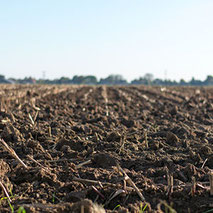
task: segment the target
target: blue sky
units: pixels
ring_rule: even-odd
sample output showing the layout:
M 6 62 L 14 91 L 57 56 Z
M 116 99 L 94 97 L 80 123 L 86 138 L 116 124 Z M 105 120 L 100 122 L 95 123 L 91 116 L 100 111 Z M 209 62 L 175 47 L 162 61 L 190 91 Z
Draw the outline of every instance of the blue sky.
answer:
M 152 73 L 155 78 L 165 78 L 179 80 L 183 78 L 188 81 L 193 77 L 204 80 L 208 74 L 213 76 L 213 0 L 109 0 L 9 0 L 0 0 L 0 73 L 8 77 L 22 78 L 26 76 L 31 76 L 37 78 L 42 78 L 42 70 L 46 71 L 46 77 L 52 79 L 66 76 L 71 78 L 75 75 L 95 75 L 99 78 L 106 77 L 111 74 L 121 74 L 129 81 L 142 76 L 146 73 Z

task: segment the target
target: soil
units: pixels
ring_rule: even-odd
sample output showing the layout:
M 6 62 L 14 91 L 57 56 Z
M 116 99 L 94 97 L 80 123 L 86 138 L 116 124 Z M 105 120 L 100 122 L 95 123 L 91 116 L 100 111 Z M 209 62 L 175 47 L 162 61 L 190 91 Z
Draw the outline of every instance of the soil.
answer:
M 177 212 L 204 212 L 213 209 L 213 198 L 210 194 L 209 174 L 213 171 L 213 87 L 156 87 L 134 86 L 75 86 L 1 85 L 0 92 L 0 180 L 10 196 L 12 206 L 15 212 L 22 207 L 28 212 L 142 212 L 142 208 L 147 212 L 172 212 L 172 208 Z M 12 212 L 2 187 L 0 187 L 0 212 Z M 25 167 L 4 147 L 2 140 L 10 147 L 24 163 Z M 140 197 L 133 185 L 138 188 L 145 200 Z

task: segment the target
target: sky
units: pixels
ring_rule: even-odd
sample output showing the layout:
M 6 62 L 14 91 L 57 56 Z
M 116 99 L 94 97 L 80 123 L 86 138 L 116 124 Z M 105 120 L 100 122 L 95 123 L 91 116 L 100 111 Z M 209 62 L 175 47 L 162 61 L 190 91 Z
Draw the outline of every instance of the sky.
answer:
M 192 78 L 204 80 L 208 74 L 213 76 L 213 0 L 207 0 L 84 0 L 0 0 L 0 73 L 6 77 L 22 78 L 31 76 L 37 79 L 45 77 L 51 79 L 59 78 L 63 76 L 71 78 L 75 75 L 95 75 L 98 79 L 106 77 L 111 74 L 119 74 L 129 81 L 142 77 L 147 73 L 152 73 L 155 78 L 177 80 L 184 79 L 188 81 Z

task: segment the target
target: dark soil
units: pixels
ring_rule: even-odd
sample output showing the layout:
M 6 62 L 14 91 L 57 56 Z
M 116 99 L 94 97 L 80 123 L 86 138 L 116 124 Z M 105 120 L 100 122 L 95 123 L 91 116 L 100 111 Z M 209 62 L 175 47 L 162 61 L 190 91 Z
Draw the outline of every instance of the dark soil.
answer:
M 25 169 L 1 143 L 0 150 L 0 180 L 7 190 L 12 202 L 15 212 L 22 206 L 28 212 L 104 212 L 100 205 L 104 207 L 106 212 L 138 212 L 144 208 L 148 212 L 173 212 L 168 208 L 172 208 L 178 212 L 203 212 L 213 209 L 213 199 L 210 195 L 209 175 L 213 168 L 213 88 L 183 87 L 168 87 L 118 86 L 114 87 L 98 86 L 6 86 L 2 85 L 0 91 L 0 138 L 10 146 L 27 166 Z M 12 212 L 2 187 L 0 187 L 0 212 Z M 118 170 L 118 164 L 135 184 L 145 198 L 145 202 L 141 200 L 137 193 Z M 173 187 L 168 186 L 168 180 L 173 178 Z

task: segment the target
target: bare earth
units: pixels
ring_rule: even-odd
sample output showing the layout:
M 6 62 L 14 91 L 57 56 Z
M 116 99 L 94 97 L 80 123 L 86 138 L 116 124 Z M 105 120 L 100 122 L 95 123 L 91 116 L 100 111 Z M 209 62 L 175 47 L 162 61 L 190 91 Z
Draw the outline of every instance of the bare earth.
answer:
M 15 213 L 21 205 L 28 212 L 104 212 L 101 206 L 108 212 L 142 212 L 142 208 L 147 212 L 204 212 L 213 209 L 213 199 L 210 195 L 210 187 L 209 176 L 213 168 L 213 88 L 179 87 L 111 86 L 57 86 L 1 85 L 0 90 L 1 103 L 0 108 L 0 195 L 0 212 L 11 212 L 11 208 L 8 203 L 10 197 Z M 22 165 L 14 155 L 13 149 L 23 163 Z M 8 193 L 9 199 L 5 195 L 3 185 Z M 5 147 L 5 143 L 9 146 L 9 150 Z

